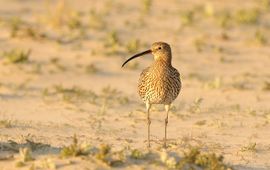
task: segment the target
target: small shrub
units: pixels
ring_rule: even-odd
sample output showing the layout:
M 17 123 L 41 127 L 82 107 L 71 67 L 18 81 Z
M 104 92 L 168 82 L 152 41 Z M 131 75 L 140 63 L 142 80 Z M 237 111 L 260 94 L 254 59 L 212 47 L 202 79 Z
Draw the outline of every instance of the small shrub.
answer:
M 146 156 L 144 153 L 137 149 L 135 149 L 131 151 L 131 153 L 130 157 L 134 159 L 144 159 Z
M 255 32 L 254 38 L 256 43 L 260 44 L 261 45 L 266 45 L 267 43 L 267 39 L 265 35 L 263 34 L 264 33 L 258 30 Z
M 75 134 L 73 137 L 73 143 L 70 145 L 63 148 L 60 153 L 61 157 L 65 158 L 68 157 L 75 157 L 84 155 L 88 155 L 90 151 L 90 149 L 89 145 L 85 145 L 78 143 L 78 140 Z
M 244 24 L 257 24 L 259 20 L 260 13 L 258 9 L 244 9 L 237 11 L 234 17 L 234 18 L 237 23 Z
M 4 51 L 2 55 L 4 59 L 6 59 L 8 62 L 13 63 L 24 63 L 29 61 L 29 57 L 31 52 L 31 50 L 23 51 L 25 50 L 17 49 L 12 49 L 9 51 Z
M 0 120 L 0 129 L 1 127 L 6 128 L 11 128 L 12 126 L 12 121 L 11 120 L 3 119 L 5 120 Z
M 86 73 L 90 74 L 94 74 L 100 71 L 99 70 L 94 64 L 90 64 L 86 66 L 85 69 Z
M 141 45 L 141 44 L 140 40 L 136 39 L 133 39 L 131 40 L 127 43 L 126 48 L 129 53 L 133 53 L 137 52 Z
M 195 99 L 193 103 L 190 105 L 189 110 L 191 113 L 199 113 L 201 111 L 200 106 L 203 100 L 203 98 L 198 98 L 196 99 Z
M 180 19 L 182 27 L 183 26 L 185 26 L 193 24 L 194 20 L 194 12 L 192 11 L 184 11 L 186 12 L 182 12 L 180 15 Z
M 19 154 L 21 162 L 26 162 L 34 160 L 33 156 L 32 155 L 32 151 L 28 148 L 20 148 L 19 150 Z
M 141 0 L 142 2 L 142 12 L 146 14 L 148 14 L 150 12 L 152 4 L 152 0 Z

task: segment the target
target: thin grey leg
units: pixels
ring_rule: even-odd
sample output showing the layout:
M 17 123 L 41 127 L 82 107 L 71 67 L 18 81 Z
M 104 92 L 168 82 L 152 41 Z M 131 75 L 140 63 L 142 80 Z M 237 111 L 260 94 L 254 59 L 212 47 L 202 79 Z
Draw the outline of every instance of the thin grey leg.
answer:
M 166 114 L 165 123 L 165 131 L 164 144 L 164 148 L 168 147 L 167 146 L 167 130 L 168 118 L 168 114 L 170 109 L 170 105 L 165 105 Z
M 147 101 L 146 105 L 147 111 L 147 118 L 148 132 L 148 148 L 150 148 L 150 126 L 151 122 L 150 115 L 151 103 L 150 105 Z

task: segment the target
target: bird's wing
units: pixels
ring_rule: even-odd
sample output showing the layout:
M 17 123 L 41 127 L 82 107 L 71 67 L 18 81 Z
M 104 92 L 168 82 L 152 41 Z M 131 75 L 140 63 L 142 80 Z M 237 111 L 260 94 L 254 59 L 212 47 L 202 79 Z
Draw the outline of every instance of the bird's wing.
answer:
M 147 86 L 149 83 L 149 73 L 148 75 L 150 67 L 148 67 L 144 69 L 140 75 L 140 77 L 138 85 L 138 92 L 142 99 L 144 100 L 146 94 L 147 88 L 150 88 Z

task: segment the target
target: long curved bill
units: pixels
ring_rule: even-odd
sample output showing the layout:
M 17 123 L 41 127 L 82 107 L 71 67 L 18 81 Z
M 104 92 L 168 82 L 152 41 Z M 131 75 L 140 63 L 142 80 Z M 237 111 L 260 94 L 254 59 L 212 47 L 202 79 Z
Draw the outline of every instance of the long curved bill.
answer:
M 150 49 L 148 50 L 147 50 L 143 52 L 137 54 L 131 57 L 122 64 L 122 67 L 125 67 L 123 66 L 131 60 L 133 60 L 133 59 L 138 57 L 152 52 Z

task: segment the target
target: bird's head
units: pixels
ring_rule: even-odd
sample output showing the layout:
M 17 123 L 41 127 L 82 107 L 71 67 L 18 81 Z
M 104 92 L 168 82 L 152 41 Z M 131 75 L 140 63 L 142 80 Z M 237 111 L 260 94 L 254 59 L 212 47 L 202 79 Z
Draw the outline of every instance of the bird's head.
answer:
M 156 42 L 151 45 L 151 49 L 144 51 L 140 53 L 136 54 L 135 55 L 131 57 L 122 64 L 122 67 L 127 63 L 133 59 L 144 55 L 147 54 L 152 53 L 156 61 L 162 61 L 166 62 L 170 64 L 171 62 L 171 50 L 170 45 L 164 42 Z
M 157 42 L 153 43 L 151 47 L 151 51 L 154 56 L 154 59 L 156 60 L 160 60 L 169 61 L 170 63 L 171 57 L 171 50 L 170 45 L 164 42 Z

